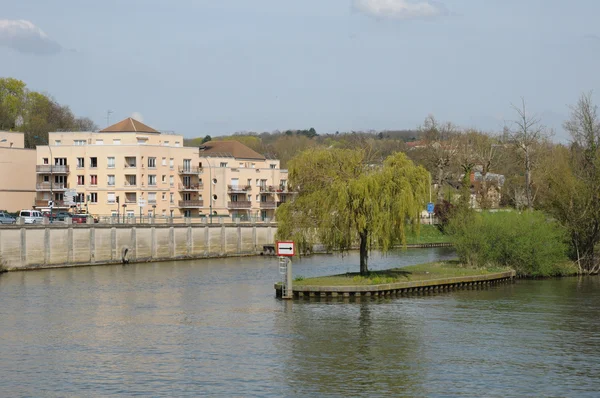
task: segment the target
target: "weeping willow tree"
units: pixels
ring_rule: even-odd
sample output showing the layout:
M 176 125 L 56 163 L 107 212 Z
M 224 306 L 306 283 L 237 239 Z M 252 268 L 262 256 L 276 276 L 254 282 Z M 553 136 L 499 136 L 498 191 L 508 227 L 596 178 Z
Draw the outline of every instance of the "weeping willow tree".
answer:
M 361 150 L 337 149 L 308 149 L 289 162 L 289 184 L 299 192 L 293 200 L 280 206 L 276 215 L 278 222 L 278 239 L 293 239 L 301 249 L 309 247 L 317 241 L 331 250 L 347 251 L 358 244 L 360 249 L 360 274 L 368 274 L 368 255 L 370 250 L 377 249 L 385 252 L 398 243 L 405 244 L 406 229 L 409 224 L 414 228 L 419 228 L 419 214 L 424 207 L 429 175 L 424 168 L 415 166 L 403 153 L 397 153 L 387 158 L 382 165 L 368 165 L 365 161 L 365 152 Z

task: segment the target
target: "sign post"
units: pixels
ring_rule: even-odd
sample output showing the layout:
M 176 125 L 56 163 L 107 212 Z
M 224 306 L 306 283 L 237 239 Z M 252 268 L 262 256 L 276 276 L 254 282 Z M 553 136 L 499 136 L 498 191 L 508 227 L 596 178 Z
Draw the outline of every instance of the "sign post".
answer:
M 429 213 L 430 225 L 432 225 L 432 215 L 434 212 L 434 203 L 430 202 L 427 205 L 427 212 Z
M 285 273 L 285 277 L 284 281 L 282 285 L 282 299 L 293 299 L 292 274 L 292 262 L 290 258 L 295 255 L 295 245 L 293 241 L 277 241 L 276 244 L 276 251 L 279 258 L 280 270 L 281 273 Z
M 140 223 L 142 223 L 142 219 L 143 215 L 142 214 L 143 208 L 146 204 L 145 199 L 144 199 L 140 197 L 138 200 L 138 204 L 140 212 Z

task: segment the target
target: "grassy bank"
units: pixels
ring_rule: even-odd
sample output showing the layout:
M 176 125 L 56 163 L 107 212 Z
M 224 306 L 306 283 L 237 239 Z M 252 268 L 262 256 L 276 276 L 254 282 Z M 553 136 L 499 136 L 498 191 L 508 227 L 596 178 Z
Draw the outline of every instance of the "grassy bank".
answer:
M 415 244 L 422 244 L 443 243 L 447 243 L 451 241 L 446 235 L 442 234 L 436 226 L 428 225 L 421 225 L 419 234 L 413 232 L 409 230 L 406 234 L 406 241 L 408 245 Z
M 399 268 L 371 272 L 368 276 L 360 276 L 359 273 L 350 273 L 338 275 L 310 278 L 297 278 L 294 282 L 294 286 L 344 286 L 373 285 L 403 282 L 408 282 L 437 279 L 484 275 L 511 270 L 507 268 L 491 268 L 485 269 L 469 268 L 462 265 L 457 261 L 444 261 L 417 265 Z

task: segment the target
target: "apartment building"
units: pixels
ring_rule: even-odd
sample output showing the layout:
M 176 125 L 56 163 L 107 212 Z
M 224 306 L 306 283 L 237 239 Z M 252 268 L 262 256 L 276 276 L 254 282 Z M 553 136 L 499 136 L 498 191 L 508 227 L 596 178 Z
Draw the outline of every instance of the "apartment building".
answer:
M 6 210 L 10 212 L 16 212 L 22 209 L 32 207 L 36 194 L 35 184 L 36 172 L 35 174 L 36 151 L 32 149 L 24 149 L 24 133 L 0 131 L 0 210 Z
M 42 210 L 75 208 L 97 215 L 105 215 L 198 217 L 212 215 L 247 218 L 253 217 L 272 218 L 278 202 L 288 200 L 287 171 L 279 169 L 279 160 L 270 160 L 238 142 L 223 141 L 208 144 L 200 148 L 183 146 L 183 135 L 162 133 L 132 118 L 128 118 L 98 132 L 54 132 L 49 134 L 49 146 L 37 146 L 37 189 L 36 206 Z

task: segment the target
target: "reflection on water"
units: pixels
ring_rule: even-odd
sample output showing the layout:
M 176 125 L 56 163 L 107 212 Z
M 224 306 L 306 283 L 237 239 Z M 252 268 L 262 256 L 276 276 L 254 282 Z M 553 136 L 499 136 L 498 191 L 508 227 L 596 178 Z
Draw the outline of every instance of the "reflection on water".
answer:
M 596 377 L 600 369 L 600 284 L 597 279 L 528 281 L 481 290 L 467 290 L 435 295 L 366 300 L 359 303 L 317 302 L 285 302 L 274 299 L 273 283 L 279 279 L 276 258 L 238 258 L 51 270 L 0 275 L 0 396 L 59 396 L 154 395 L 173 396 L 206 394 L 235 396 L 378 395 L 413 396 L 596 396 Z M 356 271 L 356 254 L 343 258 L 336 256 L 315 256 L 294 261 L 294 274 L 307 276 Z M 385 257 L 373 256 L 370 263 L 373 270 L 452 257 L 448 248 L 397 252 Z

